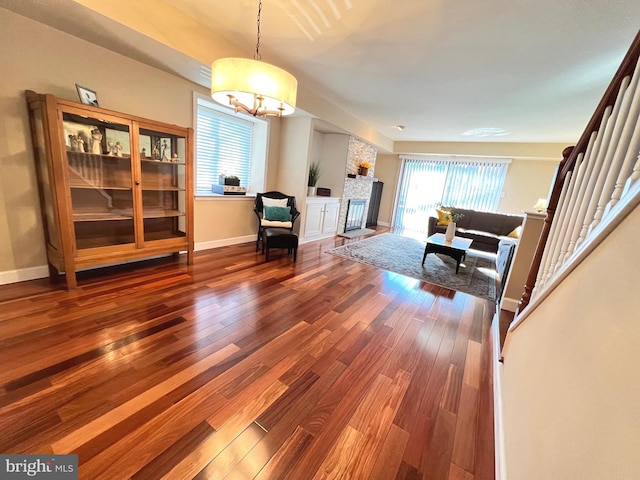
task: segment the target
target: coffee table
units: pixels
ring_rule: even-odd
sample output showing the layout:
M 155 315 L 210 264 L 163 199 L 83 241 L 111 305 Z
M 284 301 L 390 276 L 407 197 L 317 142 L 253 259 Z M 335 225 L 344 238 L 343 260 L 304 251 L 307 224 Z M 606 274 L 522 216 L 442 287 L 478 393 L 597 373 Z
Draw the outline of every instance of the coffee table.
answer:
M 456 274 L 458 273 L 460 264 L 465 257 L 473 240 L 460 237 L 454 237 L 451 241 L 447 241 L 445 235 L 440 233 L 437 233 L 427 238 L 426 244 L 422 261 L 423 266 L 428 253 L 440 253 L 448 256 L 457 261 L 456 270 Z

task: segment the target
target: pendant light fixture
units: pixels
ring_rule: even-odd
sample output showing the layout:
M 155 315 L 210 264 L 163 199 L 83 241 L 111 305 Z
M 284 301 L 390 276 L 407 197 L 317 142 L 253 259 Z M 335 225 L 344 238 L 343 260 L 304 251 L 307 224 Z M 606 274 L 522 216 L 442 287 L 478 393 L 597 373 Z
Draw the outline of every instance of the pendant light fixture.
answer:
M 211 71 L 211 94 L 214 101 L 234 109 L 237 112 L 242 111 L 255 116 L 278 116 L 289 115 L 295 111 L 297 91 L 297 81 L 293 75 L 275 66 L 261 61 L 261 56 L 259 51 L 261 34 L 260 29 L 260 21 L 262 6 L 262 0 L 258 4 L 256 49 L 253 59 L 243 58 L 224 58 L 213 61 Z

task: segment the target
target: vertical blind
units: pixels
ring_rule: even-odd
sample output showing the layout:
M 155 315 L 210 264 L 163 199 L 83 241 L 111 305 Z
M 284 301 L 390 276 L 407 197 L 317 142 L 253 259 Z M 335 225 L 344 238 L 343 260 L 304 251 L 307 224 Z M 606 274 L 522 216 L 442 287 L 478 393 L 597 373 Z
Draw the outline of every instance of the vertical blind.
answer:
M 439 204 L 454 207 L 488 211 L 496 211 L 501 196 L 509 160 L 485 160 L 450 158 L 435 159 L 402 157 L 403 161 L 394 222 L 395 227 L 426 233 L 428 218 L 431 213 Z
M 249 184 L 251 168 L 253 124 L 236 116 L 227 115 L 207 107 L 198 101 L 197 105 L 196 148 L 196 194 L 201 196 L 212 195 L 212 184 L 218 184 L 220 175 L 233 175 L 239 177 L 243 187 Z

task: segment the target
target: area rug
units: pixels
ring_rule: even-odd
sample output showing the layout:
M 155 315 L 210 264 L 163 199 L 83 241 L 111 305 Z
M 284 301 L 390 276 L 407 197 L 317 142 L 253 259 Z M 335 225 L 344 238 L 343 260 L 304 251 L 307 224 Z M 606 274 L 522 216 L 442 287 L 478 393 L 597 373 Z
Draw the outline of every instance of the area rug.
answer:
M 347 232 L 339 233 L 338 236 L 341 236 L 347 238 L 353 238 L 361 236 L 369 235 L 370 234 L 375 233 L 375 230 L 364 228 L 355 230 L 351 230 Z
M 351 260 L 370 265 L 454 290 L 494 301 L 496 297 L 496 281 L 495 260 L 489 255 L 484 255 L 479 252 L 470 251 L 460 266 L 459 273 L 455 274 L 456 262 L 451 258 L 441 254 L 430 253 L 425 260 L 425 264 L 421 266 L 425 243 L 415 239 L 394 234 L 384 233 L 332 249 L 325 252 Z

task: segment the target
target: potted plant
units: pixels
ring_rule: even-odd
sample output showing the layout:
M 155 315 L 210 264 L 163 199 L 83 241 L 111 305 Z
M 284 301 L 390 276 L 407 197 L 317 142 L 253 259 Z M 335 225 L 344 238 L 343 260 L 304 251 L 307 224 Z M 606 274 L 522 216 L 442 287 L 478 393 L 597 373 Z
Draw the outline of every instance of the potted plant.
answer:
M 363 161 L 358 164 L 358 174 L 362 176 L 367 176 L 368 174 L 368 170 L 372 167 L 372 163 L 367 161 Z
M 315 162 L 312 162 L 309 169 L 308 182 L 308 191 L 306 195 L 311 196 L 315 195 L 316 189 L 316 185 L 321 173 L 319 164 Z
M 225 174 L 219 176 L 219 184 L 222 185 L 235 186 L 239 186 L 240 184 L 240 178 L 234 175 L 223 175 Z

